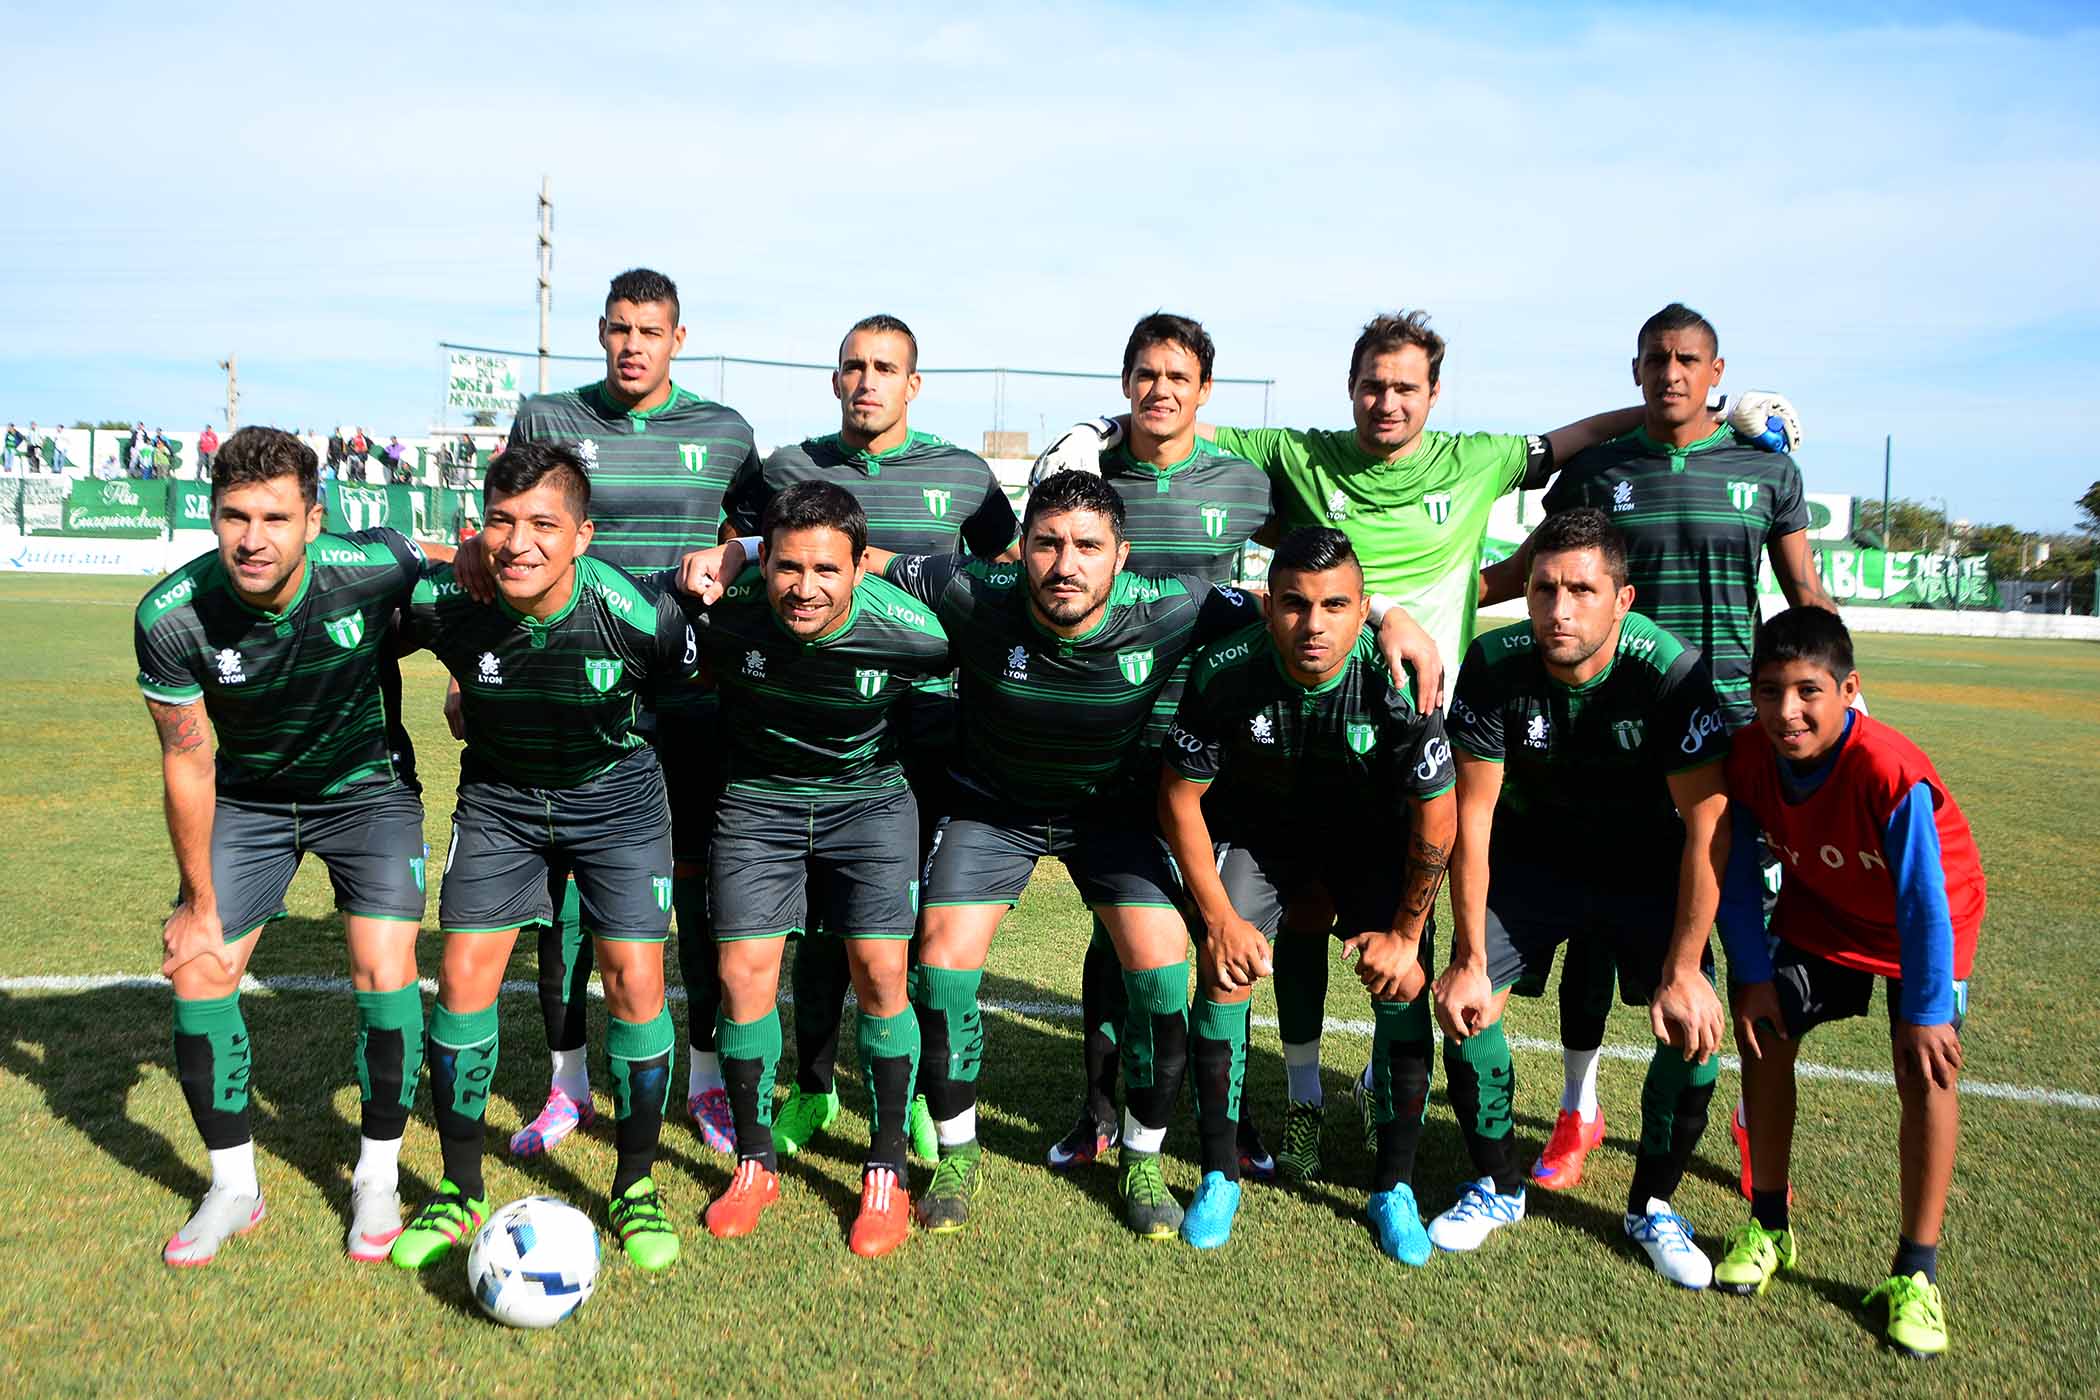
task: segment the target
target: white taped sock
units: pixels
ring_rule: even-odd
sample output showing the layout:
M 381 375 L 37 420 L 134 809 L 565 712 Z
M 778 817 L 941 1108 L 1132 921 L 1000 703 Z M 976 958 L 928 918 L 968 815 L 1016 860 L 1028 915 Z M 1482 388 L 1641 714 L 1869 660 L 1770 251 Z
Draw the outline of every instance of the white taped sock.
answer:
M 1561 1111 L 1577 1111 L 1585 1122 L 1594 1121 L 1599 1110 L 1596 1085 L 1602 1049 L 1578 1050 L 1564 1049 L 1564 1088 L 1561 1103 Z
M 1167 1130 L 1164 1126 L 1157 1128 L 1145 1127 L 1137 1121 L 1127 1107 L 1124 1112 L 1122 1138 L 1123 1147 L 1127 1150 L 1155 1154 L 1161 1151 Z
M 952 1148 L 970 1144 L 976 1140 L 976 1113 L 974 1105 L 953 1118 L 934 1121 L 938 1144 L 943 1148 Z
M 590 1099 L 587 1045 L 570 1050 L 555 1050 L 551 1052 L 552 1068 L 552 1084 L 578 1105 L 588 1103 Z
M 725 1089 L 718 1052 L 690 1049 L 690 1059 L 688 1097 L 692 1097 L 712 1089 Z
M 358 1160 L 353 1172 L 353 1182 L 393 1188 L 398 1185 L 398 1162 L 403 1139 L 380 1140 L 360 1136 L 360 1150 Z
M 1283 1043 L 1282 1050 L 1287 1073 L 1288 1096 L 1291 1101 L 1315 1104 L 1323 1104 L 1323 1092 L 1320 1079 L 1320 1064 L 1321 1042 L 1317 1040 L 1306 1043 Z
M 254 1149 L 252 1140 L 234 1147 L 208 1150 L 212 1185 L 244 1195 L 259 1195 L 259 1187 L 254 1164 Z

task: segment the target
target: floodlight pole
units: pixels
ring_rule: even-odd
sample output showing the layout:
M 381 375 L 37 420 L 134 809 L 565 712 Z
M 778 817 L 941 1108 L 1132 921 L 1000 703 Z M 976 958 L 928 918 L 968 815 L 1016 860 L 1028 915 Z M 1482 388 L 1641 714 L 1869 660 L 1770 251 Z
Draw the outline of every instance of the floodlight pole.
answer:
M 549 390 L 549 366 L 550 346 L 549 327 L 551 308 L 551 262 L 552 252 L 551 229 L 551 181 L 544 175 L 538 200 L 538 288 L 539 337 L 538 358 L 538 392 L 545 395 Z
M 227 372 L 225 420 L 229 435 L 238 429 L 238 402 L 239 396 L 237 380 L 237 355 L 230 354 L 227 359 L 218 362 L 218 367 Z
M 1882 526 L 1884 538 L 1883 548 L 1886 553 L 1894 549 L 1892 526 L 1890 521 L 1892 456 L 1892 435 L 1885 435 L 1884 462 L 1884 481 L 1883 510 L 1880 522 Z

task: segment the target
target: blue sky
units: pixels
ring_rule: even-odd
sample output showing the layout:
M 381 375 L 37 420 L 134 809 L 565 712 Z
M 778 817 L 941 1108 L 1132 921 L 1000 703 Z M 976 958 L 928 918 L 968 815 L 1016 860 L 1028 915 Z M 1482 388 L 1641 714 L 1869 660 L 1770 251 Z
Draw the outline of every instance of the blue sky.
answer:
M 239 352 L 246 420 L 419 433 L 438 413 L 441 339 L 522 348 L 534 343 L 532 202 L 543 173 L 557 198 L 555 348 L 587 354 L 605 279 L 630 264 L 658 265 L 682 284 L 693 352 L 822 360 L 858 315 L 888 309 L 915 325 L 928 363 L 1114 370 L 1130 322 L 1160 305 L 1202 317 L 1220 344 L 1219 374 L 1272 377 L 1271 422 L 1341 424 L 1349 341 L 1373 310 L 1425 306 L 1452 342 L 1438 427 L 1529 431 L 1632 400 L 1630 341 L 1647 312 L 1681 298 L 1717 321 L 1733 387 L 1780 387 L 1803 411 L 1810 488 L 1879 495 L 1882 434 L 1895 433 L 1898 494 L 1947 498 L 1955 516 L 2063 528 L 2100 463 L 2088 450 L 2100 357 L 2100 21 L 2072 6 L 1858 6 L 1834 23 L 1824 7 L 1280 7 L 1083 5 L 1022 13 L 937 6 L 621 7 L 618 26 L 569 7 L 361 7 L 323 23 L 290 7 L 220 7 L 202 21 L 152 6 L 12 7 L 0 111 L 14 140 L 0 183 L 0 414 L 19 419 L 134 417 L 195 428 L 221 403 L 217 359 Z M 770 441 L 836 426 L 822 376 L 730 369 L 722 390 Z M 1111 385 L 1010 382 L 1003 422 L 1033 432 L 1112 400 Z M 916 421 L 973 445 L 995 411 L 988 381 L 935 377 Z M 1259 392 L 1222 389 L 1213 417 L 1258 422 Z M 683 376 L 712 395 L 712 366 Z

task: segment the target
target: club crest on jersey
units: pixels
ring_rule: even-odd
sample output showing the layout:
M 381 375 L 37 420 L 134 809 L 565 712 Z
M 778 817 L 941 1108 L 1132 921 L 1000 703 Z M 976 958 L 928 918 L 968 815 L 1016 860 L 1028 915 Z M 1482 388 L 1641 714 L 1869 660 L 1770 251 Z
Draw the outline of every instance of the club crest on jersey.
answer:
M 1536 713 L 1530 717 L 1526 731 L 1526 741 L 1529 746 L 1542 749 L 1548 747 L 1549 734 L 1548 721 L 1545 713 Z
M 587 468 L 596 468 L 598 457 L 598 447 L 594 439 L 585 438 L 576 444 L 576 454 Z
M 364 633 L 364 618 L 362 612 L 358 611 L 323 620 L 324 631 L 331 641 L 344 650 L 355 650 L 362 640 Z
M 1126 681 L 1133 686 L 1143 685 L 1152 673 L 1154 666 L 1154 650 L 1149 649 L 1117 653 L 1117 662 Z
M 1348 517 L 1348 497 L 1342 489 L 1336 488 L 1329 496 L 1326 505 L 1327 518 L 1332 522 L 1340 522 Z
M 667 876 L 651 876 L 651 883 L 655 900 L 660 911 L 669 912 L 672 907 L 673 880 Z
M 681 463 L 686 469 L 696 474 L 704 473 L 707 451 L 707 444 L 679 444 Z
M 1206 504 L 1201 507 L 1200 512 L 1206 536 L 1212 539 L 1219 539 L 1223 537 L 1228 519 L 1228 508 L 1224 506 Z
M 408 863 L 418 891 L 424 891 L 426 887 L 426 875 L 427 857 L 420 856 L 408 858 Z
M 1755 507 L 1759 484 L 1748 481 L 1731 481 L 1727 483 L 1731 505 L 1740 512 L 1746 512 Z
M 1006 675 L 1009 679 L 1023 681 L 1028 680 L 1028 653 L 1022 645 L 1016 645 L 1008 652 Z
M 1614 486 L 1612 494 L 1612 508 L 1615 513 L 1634 509 L 1632 482 L 1622 480 Z
M 1612 727 L 1615 738 L 1620 748 L 1630 751 L 1638 750 L 1644 740 L 1645 730 L 1644 721 L 1637 719 L 1616 721 Z
M 1375 741 L 1375 727 L 1369 722 L 1350 722 L 1345 729 L 1345 739 L 1351 750 L 1360 755 L 1369 753 Z
M 584 661 L 585 674 L 594 691 L 602 693 L 608 692 L 619 681 L 623 668 L 623 660 L 616 658 L 594 658 L 586 657 Z
M 747 651 L 743 664 L 743 671 L 746 676 L 757 679 L 763 679 L 766 674 L 766 660 L 763 654 L 755 650 Z
M 243 667 L 243 659 L 237 650 L 229 648 L 220 650 L 213 655 L 213 662 L 217 671 L 217 677 L 221 684 L 235 684 L 244 682 L 246 678 Z
M 493 652 L 485 650 L 477 660 L 477 678 L 480 683 L 487 685 L 501 685 L 503 681 L 501 676 L 499 660 Z
M 931 516 L 937 519 L 946 519 L 952 500 L 952 490 L 936 488 L 923 488 L 921 493 L 927 510 Z
M 1448 492 L 1433 492 L 1424 495 L 1422 502 L 1429 519 L 1433 524 L 1444 525 L 1450 520 L 1452 509 L 1452 495 Z
M 1255 743 L 1274 744 L 1274 729 L 1272 720 L 1265 714 L 1257 714 L 1250 719 L 1250 736 Z
M 885 669 L 856 669 L 854 673 L 856 690 L 862 697 L 872 699 L 878 697 L 886 684 L 888 673 Z

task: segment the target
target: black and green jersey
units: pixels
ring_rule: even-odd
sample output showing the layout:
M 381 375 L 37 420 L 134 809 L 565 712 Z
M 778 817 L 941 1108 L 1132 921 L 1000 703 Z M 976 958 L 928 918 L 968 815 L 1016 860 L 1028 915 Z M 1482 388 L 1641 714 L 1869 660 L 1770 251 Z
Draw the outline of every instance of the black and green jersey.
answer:
M 1203 648 L 1190 666 L 1190 679 L 1164 750 L 1165 763 L 1183 778 L 1212 785 L 1204 799 L 1215 836 L 1239 844 L 1279 834 L 1296 842 L 1329 830 L 1359 835 L 1367 823 L 1377 826 L 1394 852 L 1404 851 L 1409 800 L 1429 800 L 1454 787 L 1454 769 L 1441 715 L 1418 712 L 1409 687 L 1393 683 L 1371 628 L 1364 628 L 1341 669 L 1326 682 L 1307 687 L 1288 676 L 1262 623 Z
M 1160 690 L 1183 660 L 1205 642 L 1259 619 L 1259 610 L 1245 594 L 1189 576 L 1151 577 L 1119 573 L 1100 622 L 1082 637 L 1062 638 L 1042 627 L 1032 612 L 1021 564 L 991 564 L 950 556 L 897 556 L 886 576 L 934 611 L 951 642 L 958 675 L 959 737 L 954 773 L 964 785 L 1013 809 L 1036 813 L 1066 813 L 1104 795 L 1126 796 L 1119 782 L 1148 764 L 1141 738 Z
M 1750 660 L 1759 615 L 1758 577 L 1767 545 L 1809 525 L 1801 475 L 1791 457 L 1759 448 L 1725 427 L 1681 450 L 1660 444 L 1641 429 L 1578 455 L 1562 471 L 1543 502 L 1548 512 L 1585 505 L 1603 511 L 1627 535 L 1629 580 L 1635 588 L 1634 608 L 1703 651 L 1732 730 L 1751 721 Z
M 990 559 L 1005 551 L 1016 539 L 1018 524 L 1011 504 L 982 457 L 929 434 L 913 431 L 898 447 L 875 453 L 853 449 L 834 433 L 776 449 L 761 463 L 753 458 L 730 485 L 725 506 L 728 520 L 740 535 L 757 535 L 765 507 L 784 487 L 806 480 L 830 480 L 850 491 L 867 514 L 870 546 L 901 554 L 971 553 Z
M 569 602 L 544 622 L 520 613 L 501 600 L 484 606 L 462 592 L 449 565 L 434 569 L 416 590 L 403 630 L 409 645 L 430 649 L 459 682 L 466 739 L 461 777 L 543 788 L 572 788 L 590 780 L 648 741 L 636 727 L 644 696 L 691 679 L 697 668 L 697 641 L 676 598 L 600 560 L 579 556 Z
M 811 799 L 859 800 L 906 784 L 889 716 L 914 679 L 948 672 L 948 638 L 930 612 L 902 590 L 869 573 L 854 593 L 850 618 L 838 631 L 815 641 L 799 640 L 780 623 L 766 596 L 763 572 L 747 568 L 716 603 L 703 608 L 691 603 L 699 644 L 719 687 L 728 746 L 728 788 L 737 791 Z
M 601 381 L 578 389 L 531 397 L 519 408 L 507 443 L 560 442 L 575 446 L 586 463 L 592 487 L 593 555 L 638 577 L 677 566 L 684 553 L 716 544 L 728 485 L 757 456 L 751 429 L 740 413 L 674 386 L 667 402 L 644 412 L 631 412 L 606 394 Z
M 281 613 L 254 610 L 237 596 L 216 551 L 201 556 L 149 589 L 136 613 L 135 640 L 141 689 L 148 699 L 178 706 L 202 699 L 215 734 L 217 787 L 222 794 L 280 800 L 334 795 L 365 784 L 388 784 L 398 777 L 378 678 L 396 612 L 406 605 L 426 564 L 411 540 L 382 527 L 347 535 L 322 534 L 308 547 L 298 592 Z
M 1623 622 L 1616 652 L 1604 671 L 1579 687 L 1565 684 L 1548 675 L 1527 621 L 1485 633 L 1468 648 L 1451 703 L 1447 729 L 1452 743 L 1475 757 L 1505 764 L 1504 782 L 1494 824 L 1493 859 L 1566 870 L 1590 886 L 1651 888 L 1677 866 L 1684 834 L 1666 781 L 1669 775 L 1723 760 L 1729 748 L 1719 703 L 1701 654 L 1640 614 L 1629 614 Z
M 1270 479 L 1260 468 L 1198 437 L 1190 455 L 1178 464 L 1164 468 L 1136 461 L 1122 444 L 1102 456 L 1102 476 L 1117 492 L 1125 506 L 1125 535 L 1130 551 L 1125 568 L 1139 575 L 1194 574 L 1213 584 L 1234 580 L 1245 544 L 1267 524 L 1272 514 Z

